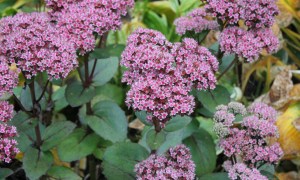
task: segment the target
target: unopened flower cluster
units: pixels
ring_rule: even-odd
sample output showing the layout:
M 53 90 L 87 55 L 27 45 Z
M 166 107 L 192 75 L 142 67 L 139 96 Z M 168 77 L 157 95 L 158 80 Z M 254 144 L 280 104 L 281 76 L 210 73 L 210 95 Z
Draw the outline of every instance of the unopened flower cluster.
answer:
M 177 43 L 173 44 L 167 41 L 165 37 L 159 32 L 152 30 L 140 28 L 130 35 L 128 39 L 127 46 L 123 52 L 121 64 L 129 69 L 124 73 L 122 81 L 132 86 L 127 95 L 126 102 L 128 106 L 132 106 L 135 110 L 142 111 L 146 111 L 148 115 L 147 119 L 151 122 L 154 118 L 159 119 L 162 125 L 173 116 L 191 114 L 195 106 L 194 97 L 189 94 L 192 88 L 195 87 L 201 90 L 211 89 L 215 89 L 216 79 L 214 75 L 218 68 L 218 61 L 206 48 L 199 46 L 195 40 L 187 38 L 181 43 Z
M 217 107 L 217 110 L 214 116 L 214 130 L 220 138 L 219 146 L 224 150 L 224 154 L 228 157 L 240 157 L 245 164 L 249 165 L 249 168 L 255 168 L 255 164 L 260 163 L 268 163 L 273 164 L 277 163 L 284 153 L 278 143 L 269 144 L 267 139 L 272 138 L 278 138 L 279 134 L 275 124 L 276 118 L 276 111 L 267 105 L 262 103 L 254 103 L 246 109 L 241 103 L 232 102 L 227 105 L 229 106 L 222 105 Z M 240 120 L 241 122 L 241 128 L 234 127 L 234 122 Z M 232 166 L 237 169 L 228 172 L 235 172 L 239 168 L 234 165 Z
M 191 159 L 191 155 L 189 149 L 183 145 L 178 145 L 177 147 L 171 148 L 167 151 L 166 155 L 161 155 L 161 156 L 153 154 L 145 160 L 135 165 L 135 170 L 137 179 L 140 180 L 172 179 L 178 179 L 193 180 L 195 177 L 195 164 Z
M 6 101 L 0 101 L 0 115 L 1 113 L 0 122 L 0 162 L 2 161 L 8 163 L 12 162 L 11 161 L 19 151 L 19 149 L 15 146 L 17 146 L 17 142 L 14 138 L 17 136 L 17 132 L 16 127 L 8 125 L 7 122 L 8 122 L 12 119 L 13 115 L 13 105 L 11 105 Z
M 47 72 L 49 79 L 56 78 L 65 78 L 69 73 L 72 70 L 77 66 L 76 54 L 76 50 L 72 44 L 65 37 L 61 36 L 59 31 L 55 27 L 54 25 L 50 23 L 50 18 L 47 13 L 37 13 L 19 13 L 12 17 L 8 17 L 1 19 L 0 30 L 0 44 L 1 46 L 0 55 L 6 57 L 9 64 L 15 63 L 19 69 L 23 72 L 27 79 L 31 79 L 32 76 L 36 76 L 40 72 Z
M 188 32 L 192 32 L 199 33 L 205 30 L 217 30 L 219 26 L 217 22 L 218 21 L 206 19 L 208 18 L 205 17 L 210 15 L 210 14 L 206 12 L 204 8 L 198 8 L 189 13 L 187 15 L 176 19 L 174 23 L 176 27 L 176 30 L 177 34 L 182 35 L 186 34 Z
M 121 24 L 121 17 L 127 15 L 127 8 L 131 8 L 134 4 L 134 0 L 79 0 L 69 1 L 51 0 L 47 0 L 48 7 L 52 8 L 51 14 L 57 22 L 57 26 L 61 31 L 69 40 L 75 44 L 76 49 L 79 49 L 82 55 L 94 49 L 95 43 L 95 39 L 94 32 L 101 36 L 110 30 L 116 30 L 120 28 Z

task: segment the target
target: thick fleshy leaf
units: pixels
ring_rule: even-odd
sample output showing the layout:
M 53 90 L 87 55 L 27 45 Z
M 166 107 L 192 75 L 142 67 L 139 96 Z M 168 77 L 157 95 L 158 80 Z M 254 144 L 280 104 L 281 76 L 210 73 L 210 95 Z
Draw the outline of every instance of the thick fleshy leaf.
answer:
M 118 143 L 106 149 L 103 159 L 103 166 L 104 170 L 103 172 L 107 179 L 112 180 L 121 180 L 119 179 L 133 180 L 135 179 L 134 166 L 141 161 L 147 158 L 149 155 L 148 151 L 144 148 L 138 144 L 132 143 Z
M 71 107 L 77 107 L 90 101 L 95 95 L 95 88 L 92 86 L 86 88 L 79 82 L 75 81 L 73 82 L 67 86 L 65 93 L 66 100 L 67 100 Z
M 96 148 L 99 141 L 99 137 L 95 134 L 91 134 L 87 135 L 84 129 L 77 129 L 67 137 L 59 144 L 57 149 L 58 153 L 59 156 L 62 161 L 69 162 L 73 161 L 78 160 L 88 155 L 93 153 L 93 152 Z
M 174 117 L 169 121 L 167 122 L 165 127 L 164 130 L 168 132 L 171 132 L 176 131 L 183 128 L 190 123 L 192 119 L 190 117 L 186 116 L 181 116 L 179 115 Z
M 33 180 L 37 179 L 43 175 L 45 175 L 48 170 L 51 166 L 53 162 L 53 157 L 51 153 L 52 152 L 43 152 L 31 147 L 29 147 L 25 153 L 24 155 L 23 162 L 23 167 L 25 171 L 26 175 L 29 179 Z
M 70 169 L 66 167 L 60 166 L 54 166 L 52 167 L 51 167 L 47 173 L 47 174 L 53 178 L 63 180 L 78 180 L 83 179 L 74 172 Z
M 0 168 L 0 179 L 6 179 L 6 177 L 7 177 L 13 173 L 14 172 L 10 169 L 6 168 Z
M 125 47 L 124 45 L 119 44 L 117 45 L 108 45 L 107 47 L 103 48 L 97 48 L 90 54 L 90 58 L 93 59 L 93 58 L 96 59 L 100 59 L 109 58 L 113 56 L 116 57 L 120 57 Z
M 87 115 L 86 120 L 89 126 L 99 135 L 104 139 L 112 141 L 112 142 L 123 141 L 127 138 L 127 130 L 128 124 L 124 111 L 116 104 L 112 102 L 108 101 L 101 101 L 93 106 L 93 108 L 94 116 L 88 116 Z
M 150 148 L 150 149 L 154 150 L 158 149 L 161 145 L 162 144 L 164 143 L 166 139 L 166 135 L 164 131 L 162 131 L 158 133 L 153 129 L 151 129 L 147 134 L 146 140 L 148 145 Z
M 60 122 L 55 122 L 53 123 L 45 129 L 45 131 L 42 136 L 43 143 L 41 149 L 44 151 L 48 150 L 54 147 L 60 143 L 66 137 L 73 131 L 76 126 L 77 125 L 69 121 L 62 121 Z
M 216 155 L 215 145 L 212 138 L 210 134 L 203 129 L 201 127 L 200 129 L 182 142 L 188 146 L 190 150 L 192 155 L 192 159 L 196 165 L 196 174 L 197 176 L 201 176 L 205 174 L 210 173 L 214 170 L 216 163 L 217 156 Z

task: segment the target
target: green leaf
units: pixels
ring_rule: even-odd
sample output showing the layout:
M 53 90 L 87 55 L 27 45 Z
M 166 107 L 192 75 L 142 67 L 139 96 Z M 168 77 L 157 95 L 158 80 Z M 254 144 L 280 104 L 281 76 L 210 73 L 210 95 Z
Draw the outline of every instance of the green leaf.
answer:
M 235 56 L 234 54 L 231 54 L 223 56 L 221 65 L 219 67 L 219 72 L 222 73 L 225 71 L 232 62 L 233 60 L 234 62 Z
M 228 174 L 224 172 L 225 173 L 215 173 L 207 174 L 203 176 L 200 177 L 199 180 L 229 180 Z
M 7 168 L 0 168 L 0 179 L 6 179 L 6 177 L 10 176 L 13 172 L 13 171 Z
M 24 155 L 23 162 L 23 167 L 28 178 L 33 180 L 37 179 L 43 175 L 45 175 L 48 170 L 51 166 L 53 162 L 53 157 L 51 153 L 52 152 L 43 152 L 31 147 L 29 147 L 25 153 Z
M 31 118 L 27 113 L 23 111 L 19 111 L 13 118 L 10 124 L 15 126 L 17 128 L 18 132 L 25 132 L 32 128 L 33 128 L 37 125 L 38 121 L 36 118 Z
M 81 180 L 82 178 L 75 173 L 70 169 L 66 167 L 60 166 L 55 166 L 51 167 L 47 173 L 49 177 L 50 175 L 53 178 L 63 180 Z
M 26 110 L 31 111 L 33 106 L 32 102 L 30 90 L 29 86 L 24 86 L 26 87 L 22 89 L 19 99 L 20 99 L 20 101 Z M 36 99 L 38 99 L 42 93 L 42 89 L 38 83 L 36 82 L 34 82 L 35 92 Z M 46 107 L 46 103 L 45 98 L 42 98 L 40 103 L 42 107 L 40 108 L 45 109 Z
M 181 143 L 183 139 L 184 131 L 184 129 L 180 129 L 180 130 L 172 132 L 167 133 L 166 139 L 164 143 L 158 148 L 157 152 L 158 154 L 162 154 L 167 151 L 170 147 L 173 147 Z
M 130 143 L 117 143 L 107 149 L 104 154 L 103 161 L 103 167 L 104 171 L 103 172 L 107 179 L 112 180 L 118 180 L 122 179 L 127 180 L 135 180 L 134 166 L 141 161 L 145 159 L 149 156 L 149 154 L 146 149 L 139 145 L 140 144 Z
M 164 14 L 160 16 L 154 12 L 150 10 L 145 13 L 143 21 L 147 26 L 148 27 L 152 29 L 157 30 L 164 34 L 164 35 L 168 35 L 168 29 L 169 31 L 167 19 L 165 15 Z
M 73 82 L 67 86 L 65 93 L 66 98 L 69 104 L 73 107 L 77 107 L 90 101 L 95 95 L 95 88 L 92 86 L 86 88 L 79 82 L 75 81 Z
M 113 142 L 122 141 L 126 140 L 127 134 L 127 128 L 128 124 L 127 119 L 123 110 L 116 104 L 112 102 L 108 101 L 101 101 L 93 106 L 93 111 L 95 115 L 93 116 L 87 116 L 86 118 L 86 122 L 87 120 L 89 126 L 99 135 L 106 140 L 109 140 Z
M 196 165 L 196 175 L 199 176 L 209 173 L 210 173 L 215 169 L 217 156 L 216 155 L 215 145 L 211 136 L 209 133 L 202 129 L 199 129 L 198 132 L 194 133 L 194 134 L 183 141 L 183 143 L 187 145 L 188 146 L 190 150 L 192 155 L 192 159 Z
M 155 150 L 159 148 L 161 145 L 162 144 L 165 142 L 166 138 L 166 134 L 162 131 L 158 133 L 153 129 L 151 129 L 147 134 L 146 140 L 148 145 L 149 146 L 151 150 Z
M 144 111 L 138 111 L 136 112 L 135 113 L 135 114 L 140 121 L 146 125 L 151 126 L 153 125 L 151 122 L 147 121 L 146 117 L 147 119 L 147 113 Z
M 94 74 L 92 78 L 92 85 L 95 86 L 101 86 L 105 84 L 110 81 L 117 71 L 119 66 L 119 59 L 116 57 L 109 57 L 111 58 L 101 59 L 97 59 L 97 64 L 95 68 Z M 92 70 L 94 65 L 95 59 L 91 59 L 90 61 L 89 59 L 89 74 L 91 74 Z M 83 68 L 82 71 L 83 73 Z
M 64 108 L 68 106 L 68 101 L 66 99 L 65 95 L 66 87 L 68 86 L 65 86 L 61 87 L 54 92 L 52 96 L 52 100 L 54 101 L 54 111 L 57 112 L 58 112 Z
M 93 153 L 93 152 L 96 148 L 99 141 L 98 135 L 94 134 L 89 134 L 87 135 L 84 129 L 77 129 L 72 133 L 59 144 L 57 149 L 58 153 L 59 156 L 62 161 L 69 162 L 73 161 L 78 160 L 88 155 Z
M 62 121 L 60 122 L 55 122 L 53 123 L 45 129 L 45 131 L 42 136 L 43 143 L 41 149 L 44 151 L 48 150 L 56 146 L 57 145 L 74 130 L 76 126 L 77 125 L 69 121 Z
M 97 87 L 96 88 L 96 94 L 97 94 L 92 100 L 92 104 L 94 104 L 100 101 L 107 100 L 113 101 L 114 102 L 118 104 L 118 105 L 122 105 L 124 102 L 125 97 L 125 93 L 122 88 L 116 85 L 110 84 L 105 84 L 105 85 Z
M 108 45 L 107 47 L 103 48 L 97 48 L 90 54 L 90 58 L 93 59 L 102 59 L 109 58 L 114 56 L 115 57 L 120 57 L 125 48 L 125 45 L 117 44 L 119 45 Z
M 168 132 L 171 132 L 176 131 L 183 128 L 190 123 L 192 119 L 190 117 L 186 116 L 181 116 L 179 115 L 174 117 L 169 121 L 167 122 L 165 127 L 164 130 Z
M 180 4 L 181 3 L 179 7 L 180 12 L 183 13 L 191 10 L 195 8 L 199 7 L 200 3 L 201 5 L 200 1 L 196 0 L 180 0 Z
M 230 94 L 226 88 L 222 86 L 218 85 L 217 86 L 214 90 L 210 91 L 197 91 L 196 93 L 197 99 L 201 102 L 205 109 L 213 114 L 215 111 L 217 106 L 223 104 L 228 104 L 230 101 Z
M 260 171 L 262 175 L 266 176 L 268 179 L 272 179 L 274 180 L 278 179 L 275 174 L 275 169 L 274 165 L 266 163 L 267 164 L 262 165 L 259 169 L 259 171 Z

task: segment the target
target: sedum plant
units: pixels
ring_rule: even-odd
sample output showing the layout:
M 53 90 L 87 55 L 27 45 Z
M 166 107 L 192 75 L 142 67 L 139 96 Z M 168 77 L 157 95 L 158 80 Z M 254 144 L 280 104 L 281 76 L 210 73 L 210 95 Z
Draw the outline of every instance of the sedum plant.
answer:
M 46 0 L 37 2 L 30 12 L 17 12 L 13 15 L 0 19 L 0 133 L 0 178 L 57 179 L 139 179 L 143 180 L 170 179 L 192 180 L 197 179 L 267 179 L 267 175 L 273 178 L 271 171 L 283 155 L 280 145 L 271 141 L 279 137 L 276 125 L 276 111 L 264 103 L 254 103 L 247 108 L 241 103 L 231 102 L 230 92 L 217 81 L 236 63 L 253 63 L 259 60 L 262 52 L 275 53 L 279 48 L 279 40 L 270 29 L 278 12 L 275 1 L 225 0 L 220 1 L 210 0 L 194 2 L 190 7 L 186 0 L 164 1 L 165 4 L 172 4 L 173 11 L 184 5 L 186 9 L 202 5 L 172 22 L 170 16 L 167 23 L 174 23 L 169 33 L 143 27 L 133 28 L 125 44 L 109 43 L 108 34 L 121 28 L 123 22 L 131 18 L 131 12 L 135 5 L 134 0 Z M 209 33 L 220 31 L 218 42 L 219 46 L 216 50 L 206 47 L 204 42 Z M 200 115 L 213 118 L 211 127 L 205 127 L 205 122 L 198 119 Z M 220 71 L 228 54 L 235 57 L 225 70 Z M 142 128 L 136 128 L 131 125 L 135 122 L 141 124 Z M 262 170 L 263 166 L 270 166 L 271 172 Z M 151 10 L 150 17 L 160 19 Z

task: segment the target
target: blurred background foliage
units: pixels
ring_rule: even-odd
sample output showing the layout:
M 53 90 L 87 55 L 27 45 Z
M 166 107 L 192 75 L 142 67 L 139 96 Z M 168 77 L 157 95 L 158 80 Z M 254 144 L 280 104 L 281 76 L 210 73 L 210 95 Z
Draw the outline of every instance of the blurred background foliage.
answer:
M 217 89 L 212 92 L 193 92 L 198 99 L 196 112 L 193 115 L 200 127 L 206 129 L 216 142 L 217 136 L 213 133 L 212 128 L 213 124 L 211 119 L 215 106 L 222 103 L 228 103 L 230 100 L 241 101 L 247 104 L 253 101 L 261 101 L 269 104 L 276 108 L 280 113 L 277 123 L 280 133 L 280 137 L 279 141 L 285 153 L 285 156 L 277 169 L 279 179 L 300 179 L 300 72 L 299 68 L 300 64 L 300 0 L 278 0 L 277 4 L 280 10 L 280 14 L 277 18 L 277 23 L 272 27 L 274 31 L 280 39 L 282 48 L 279 52 L 273 55 L 269 55 L 263 54 L 261 60 L 251 64 L 240 64 L 224 76 L 219 82 Z M 180 41 L 181 37 L 175 33 L 174 20 L 195 8 L 202 6 L 202 1 L 198 0 L 162 0 L 158 1 L 142 0 L 137 0 L 135 7 L 125 19 L 121 30 L 114 32 L 110 32 L 107 43 L 107 49 L 95 51 L 94 55 L 99 57 L 99 54 L 103 54 L 103 58 L 109 58 L 103 52 L 108 52 L 109 55 L 114 55 L 119 57 L 125 46 L 128 35 L 138 27 L 145 27 L 157 30 L 161 32 L 172 42 Z M 124 104 L 126 88 L 120 81 L 123 69 L 119 67 L 118 71 L 109 83 L 96 90 L 97 97 L 92 101 L 107 100 L 114 101 L 124 109 L 127 109 Z M 19 12 L 28 12 L 35 11 L 38 4 L 43 2 L 39 0 L 0 0 L 0 16 L 3 17 L 13 15 Z M 135 135 L 136 131 L 144 129 L 142 133 L 148 132 L 144 124 L 140 122 L 138 118 L 129 116 L 130 138 L 137 141 L 141 135 Z M 54 115 L 54 119 L 65 118 L 69 113 L 66 100 L 64 98 L 59 101 Z M 212 52 L 216 52 L 218 48 L 217 37 L 219 32 L 209 33 L 202 45 L 209 47 Z M 59 157 L 56 149 L 53 149 L 54 163 L 57 166 L 71 167 L 71 163 L 63 162 Z M 97 157 L 102 158 L 104 153 L 104 147 L 111 145 L 106 140 L 100 140 L 103 146 L 93 153 Z M 225 56 L 220 67 L 221 74 L 233 60 L 234 56 Z M 56 100 L 59 100 L 64 92 L 66 87 L 53 86 Z M 86 168 L 85 159 L 81 159 L 75 169 L 79 173 Z M 66 81 L 75 77 L 76 73 L 72 75 Z M 17 158 L 22 159 L 22 153 L 20 153 Z M 0 171 L 0 176 L 5 173 Z

